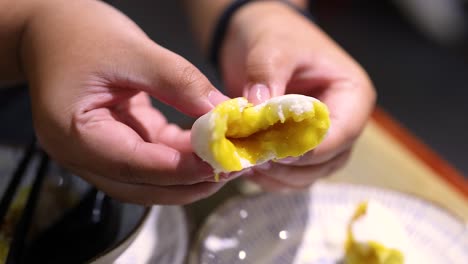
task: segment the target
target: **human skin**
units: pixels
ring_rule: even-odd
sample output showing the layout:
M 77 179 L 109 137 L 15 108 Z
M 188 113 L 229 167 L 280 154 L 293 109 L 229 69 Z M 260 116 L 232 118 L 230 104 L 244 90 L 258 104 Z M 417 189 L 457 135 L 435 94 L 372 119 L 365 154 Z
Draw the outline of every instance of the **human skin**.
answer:
M 196 68 L 183 58 L 151 41 L 137 25 L 115 9 L 100 1 L 86 0 L 78 1 L 56 0 L 43 1 L 31 0 L 18 0 L 0 2 L 0 54 L 2 58 L 0 65 L 0 80 L 25 80 L 29 82 L 35 131 L 42 147 L 57 161 L 111 196 L 124 201 L 142 204 L 186 204 L 206 197 L 217 191 L 224 184 L 213 182 L 213 169 L 193 154 L 190 142 L 190 132 L 169 123 L 159 111 L 151 106 L 149 95 L 162 101 L 188 115 L 199 116 L 209 111 L 218 103 L 226 99 Z
M 298 158 L 289 158 L 275 162 L 270 162 L 245 171 L 251 180 L 261 185 L 265 190 L 284 191 L 309 187 L 316 179 L 329 175 L 344 165 L 350 155 L 353 144 L 362 131 L 375 103 L 376 94 L 369 78 L 362 68 L 315 24 L 290 7 L 279 1 L 252 1 L 238 10 L 231 19 L 220 52 L 220 71 L 228 95 L 233 97 L 242 96 L 246 97 L 256 105 L 272 97 L 290 93 L 304 94 L 318 98 L 327 105 L 330 111 L 331 127 L 325 140 L 315 149 Z M 219 7 L 210 4 L 208 0 L 197 1 L 198 8 L 206 11 L 205 16 L 197 15 L 196 11 L 191 11 L 193 19 L 213 20 L 209 15 L 220 15 Z M 194 27 L 201 26 L 206 28 L 194 28 L 198 33 L 200 46 L 207 51 L 210 36 L 206 31 L 207 23 L 193 22 Z M 304 1 L 297 1 L 299 6 L 305 6 Z

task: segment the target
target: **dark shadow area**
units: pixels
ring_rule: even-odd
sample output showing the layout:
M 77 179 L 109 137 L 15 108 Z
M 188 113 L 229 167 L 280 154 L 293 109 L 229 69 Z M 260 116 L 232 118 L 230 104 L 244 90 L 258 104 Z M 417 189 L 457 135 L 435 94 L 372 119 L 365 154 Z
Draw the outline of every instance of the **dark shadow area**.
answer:
M 0 144 L 21 145 L 27 144 L 33 136 L 32 120 L 30 102 L 28 91 L 26 85 L 20 85 L 13 87 L 0 89 Z

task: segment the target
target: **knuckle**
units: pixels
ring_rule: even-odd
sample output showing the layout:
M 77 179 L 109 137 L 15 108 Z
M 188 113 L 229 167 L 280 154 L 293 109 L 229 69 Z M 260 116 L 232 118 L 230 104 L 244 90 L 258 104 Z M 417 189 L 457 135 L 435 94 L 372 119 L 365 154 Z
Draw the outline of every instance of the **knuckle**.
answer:
M 178 82 L 178 87 L 185 89 L 186 92 L 191 93 L 202 96 L 209 93 L 210 87 L 207 80 L 201 72 L 197 68 L 192 65 L 184 63 L 185 65 L 180 66 L 181 68 L 179 75 Z
M 185 86 L 190 86 L 193 84 L 198 82 L 199 78 L 199 74 L 198 70 L 194 67 L 190 65 L 185 65 L 182 67 L 180 79 L 182 83 Z
M 276 49 L 272 49 L 267 52 L 263 51 L 259 51 L 254 49 L 248 56 L 246 63 L 246 70 L 248 78 L 252 81 L 261 81 L 272 74 L 284 63 L 285 59 L 284 53 Z
M 124 159 L 120 161 L 118 166 L 116 166 L 117 170 L 116 174 L 117 174 L 119 179 L 124 182 L 129 183 L 134 183 L 138 184 L 145 183 L 145 179 L 144 178 L 141 174 L 136 171 L 133 160 L 133 153 L 136 153 L 138 149 L 140 142 L 136 141 L 133 144 L 132 150 L 130 155 Z
M 119 179 L 126 183 L 141 183 L 140 180 L 141 179 L 138 179 L 132 167 L 128 161 L 124 161 L 118 166 L 117 173 Z

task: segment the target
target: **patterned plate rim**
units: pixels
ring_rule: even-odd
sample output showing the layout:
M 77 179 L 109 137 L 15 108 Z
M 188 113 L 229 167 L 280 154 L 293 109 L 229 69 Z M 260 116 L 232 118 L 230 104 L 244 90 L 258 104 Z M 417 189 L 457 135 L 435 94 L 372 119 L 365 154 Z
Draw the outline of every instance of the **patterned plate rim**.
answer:
M 468 228 L 468 219 L 466 220 L 460 215 L 440 203 L 425 197 L 422 197 L 410 192 L 402 191 L 396 189 L 370 185 L 362 184 L 339 182 L 331 182 L 321 181 L 323 182 L 318 182 L 302 192 L 311 192 L 315 188 L 323 186 L 332 186 L 338 188 L 353 188 L 368 191 L 374 191 L 394 196 L 399 196 L 422 203 L 425 206 L 430 206 L 446 215 L 461 226 Z M 242 194 L 230 198 L 216 207 L 208 217 L 204 220 L 194 237 L 193 244 L 190 246 L 188 254 L 188 264 L 197 263 L 199 255 L 199 248 L 207 234 L 209 234 L 209 227 L 215 222 L 217 222 L 217 213 L 222 211 L 241 200 L 252 199 L 267 194 L 264 192 L 259 192 L 257 193 Z

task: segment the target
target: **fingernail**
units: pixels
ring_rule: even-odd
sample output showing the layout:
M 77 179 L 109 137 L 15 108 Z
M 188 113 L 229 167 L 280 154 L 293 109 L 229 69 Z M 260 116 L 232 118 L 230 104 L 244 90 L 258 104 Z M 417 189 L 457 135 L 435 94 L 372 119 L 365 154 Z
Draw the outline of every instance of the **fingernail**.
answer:
M 276 160 L 274 161 L 281 164 L 290 164 L 296 162 L 301 158 L 297 157 L 287 157 L 287 158 Z
M 218 90 L 214 90 L 209 92 L 207 97 L 209 102 L 211 103 L 213 107 L 214 107 L 220 103 L 225 101 L 229 99 L 230 98 L 224 95 L 220 92 Z
M 258 104 L 263 102 L 270 98 L 270 91 L 268 87 L 266 85 L 262 84 L 255 84 L 249 89 L 248 90 L 247 95 L 247 99 L 254 104 Z

